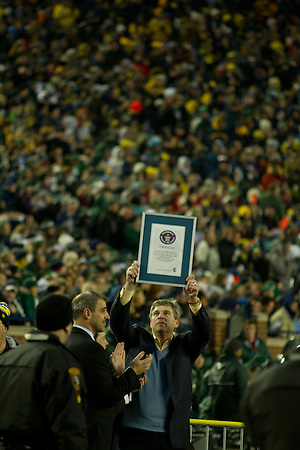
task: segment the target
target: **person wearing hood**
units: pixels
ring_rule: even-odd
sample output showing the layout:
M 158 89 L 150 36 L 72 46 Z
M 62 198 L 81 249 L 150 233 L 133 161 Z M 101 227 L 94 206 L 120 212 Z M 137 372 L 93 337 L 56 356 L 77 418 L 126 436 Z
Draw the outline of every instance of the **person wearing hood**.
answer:
M 273 333 L 278 332 L 279 335 L 285 338 L 289 337 L 294 334 L 300 332 L 299 313 L 299 305 L 297 299 L 294 295 L 290 295 L 285 299 L 283 304 L 278 310 L 274 312 L 270 318 L 270 329 Z
M 247 371 L 241 362 L 242 348 L 241 342 L 238 339 L 234 338 L 226 341 L 224 348 L 218 360 L 209 371 L 206 372 L 203 379 L 203 395 L 206 390 L 206 394 L 200 404 L 201 417 L 207 419 L 222 420 L 241 421 L 240 408 L 240 402 L 248 382 Z

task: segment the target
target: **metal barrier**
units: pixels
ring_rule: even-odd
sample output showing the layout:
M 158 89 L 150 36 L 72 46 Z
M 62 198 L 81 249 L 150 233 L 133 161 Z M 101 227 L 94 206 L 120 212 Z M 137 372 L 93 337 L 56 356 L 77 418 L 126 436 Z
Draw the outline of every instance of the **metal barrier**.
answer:
M 245 437 L 244 422 L 219 421 L 215 420 L 195 419 L 190 419 L 192 440 L 194 444 L 194 438 L 196 435 L 193 431 L 193 425 L 199 425 L 205 428 L 205 435 L 203 440 L 202 438 L 201 446 L 195 446 L 195 450 L 209 450 L 220 449 L 224 450 L 228 449 L 227 444 L 227 439 L 228 429 L 240 429 L 239 436 L 233 448 L 238 448 L 242 450 L 246 448 L 253 448 L 249 446 L 245 447 Z M 211 442 L 211 432 L 216 428 L 223 428 L 223 432 L 221 438 L 222 443 L 218 442 L 217 446 Z

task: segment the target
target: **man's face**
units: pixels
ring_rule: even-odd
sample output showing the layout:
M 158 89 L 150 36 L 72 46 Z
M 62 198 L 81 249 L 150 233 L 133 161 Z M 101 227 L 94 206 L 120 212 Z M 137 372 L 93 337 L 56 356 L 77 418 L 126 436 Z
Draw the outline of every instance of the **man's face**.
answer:
M 93 313 L 91 310 L 91 315 L 90 324 L 94 333 L 101 332 L 105 331 L 106 324 L 110 317 L 109 316 L 106 303 L 103 299 L 99 299 L 96 305 L 95 310 Z
M 172 307 L 167 305 L 159 305 L 154 308 L 150 321 L 150 325 L 153 335 L 157 335 L 163 332 L 167 337 L 171 337 L 173 331 L 177 328 L 179 324 L 179 320 L 174 318 L 174 315 Z
M 249 324 L 245 326 L 244 331 L 244 336 L 245 340 L 250 341 L 248 342 L 252 343 L 255 341 L 256 333 L 256 325 L 254 324 Z
M 16 298 L 17 293 L 16 292 L 15 290 L 11 289 L 8 290 L 4 289 L 3 288 L 2 294 L 3 292 L 3 296 L 6 302 L 9 303 L 13 302 Z

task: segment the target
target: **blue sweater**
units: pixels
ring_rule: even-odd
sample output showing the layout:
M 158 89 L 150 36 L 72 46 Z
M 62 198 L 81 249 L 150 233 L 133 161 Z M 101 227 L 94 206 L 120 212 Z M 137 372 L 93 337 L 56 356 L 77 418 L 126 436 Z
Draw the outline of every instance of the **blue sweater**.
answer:
M 169 346 L 161 351 L 156 348 L 153 354 L 153 360 L 150 368 L 147 372 L 147 381 L 144 387 L 137 393 L 133 394 L 135 397 L 133 402 L 129 403 L 124 413 L 122 425 L 124 426 L 157 432 L 167 432 L 167 420 L 171 408 L 170 397 L 165 364 L 165 359 L 169 352 Z

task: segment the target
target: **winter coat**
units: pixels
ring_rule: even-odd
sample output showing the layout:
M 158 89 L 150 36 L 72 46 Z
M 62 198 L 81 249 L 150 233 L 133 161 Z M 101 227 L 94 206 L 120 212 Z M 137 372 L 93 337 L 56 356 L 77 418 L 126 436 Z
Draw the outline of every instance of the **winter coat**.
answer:
M 53 334 L 45 333 L 38 331 L 25 335 L 28 342 L 0 356 L 1 413 L 0 418 L 0 435 L 8 445 L 26 445 L 35 450 L 88 450 L 85 420 L 83 408 L 85 393 L 81 367 L 75 359 Z

